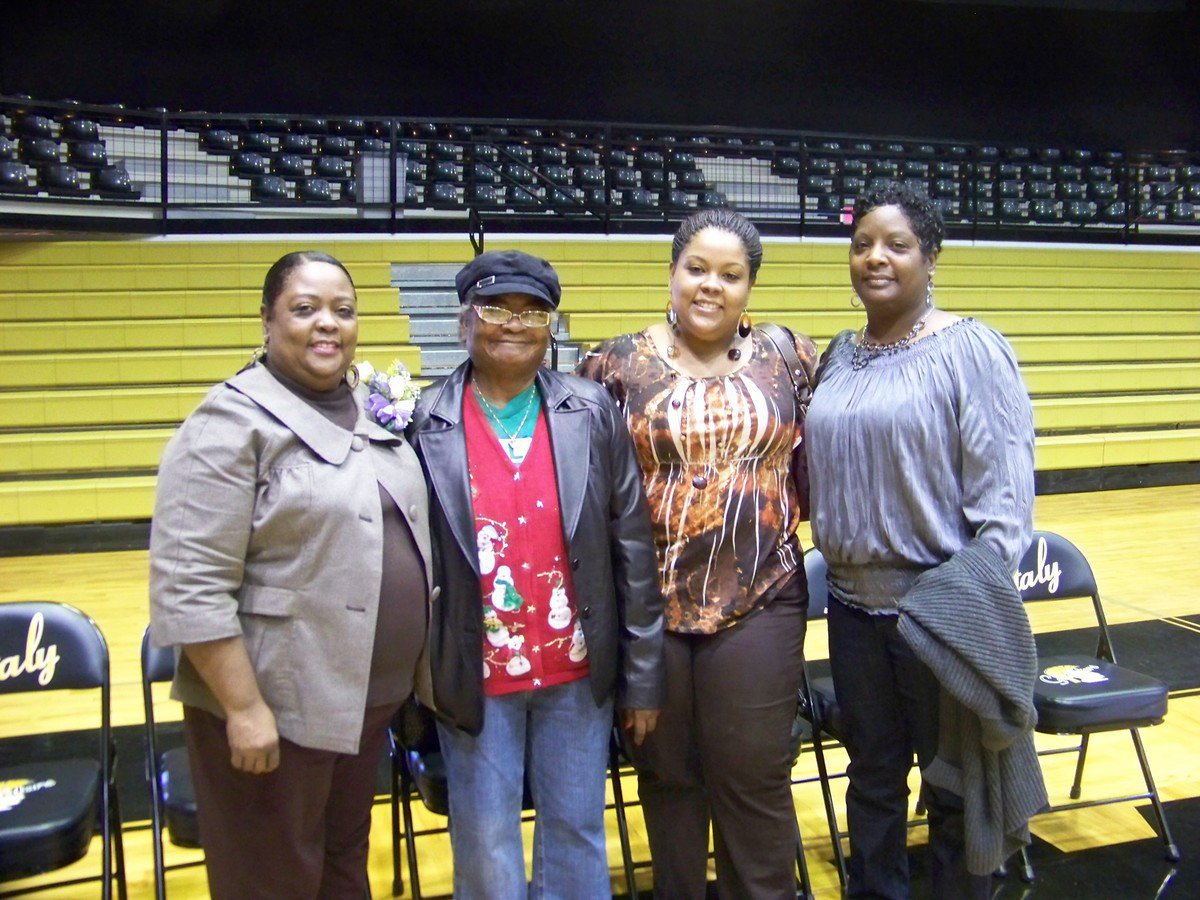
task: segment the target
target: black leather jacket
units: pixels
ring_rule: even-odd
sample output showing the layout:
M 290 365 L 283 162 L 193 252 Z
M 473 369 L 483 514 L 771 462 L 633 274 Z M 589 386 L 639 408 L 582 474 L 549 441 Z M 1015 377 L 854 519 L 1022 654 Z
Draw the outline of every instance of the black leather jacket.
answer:
M 597 383 L 543 368 L 537 374 L 555 465 L 561 513 L 576 594 L 575 599 L 588 648 L 592 692 L 598 704 L 615 692 L 619 709 L 660 709 L 665 699 L 662 610 L 652 535 L 640 469 L 624 420 L 608 393 Z M 475 525 L 471 504 L 462 405 L 471 365 L 467 361 L 440 385 L 424 392 L 407 433 L 421 460 L 430 489 L 430 522 L 438 597 L 433 604 L 430 652 L 436 708 L 442 718 L 475 735 L 481 730 L 483 717 L 481 589 Z

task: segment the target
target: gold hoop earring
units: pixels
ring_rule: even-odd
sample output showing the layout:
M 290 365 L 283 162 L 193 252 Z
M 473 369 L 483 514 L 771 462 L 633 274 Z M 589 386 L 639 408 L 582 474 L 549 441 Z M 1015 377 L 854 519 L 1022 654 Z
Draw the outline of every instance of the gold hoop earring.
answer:
M 357 387 L 360 381 L 360 375 L 356 365 L 352 363 L 348 368 L 343 377 L 348 387 L 353 390 Z
M 747 312 L 743 312 L 739 319 L 737 330 L 738 335 L 743 339 L 749 337 L 752 331 L 753 325 L 751 318 Z
M 666 310 L 666 321 L 669 327 L 673 330 L 677 328 L 678 317 L 677 313 L 672 304 L 668 303 Z

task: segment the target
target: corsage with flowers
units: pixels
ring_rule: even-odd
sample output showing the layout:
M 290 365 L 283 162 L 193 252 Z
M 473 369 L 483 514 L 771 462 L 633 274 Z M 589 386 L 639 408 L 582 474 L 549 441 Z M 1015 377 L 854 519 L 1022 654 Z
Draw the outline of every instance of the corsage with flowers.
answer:
M 360 381 L 367 386 L 367 395 L 364 406 L 371 418 L 382 427 L 393 433 L 401 433 L 411 420 L 421 389 L 413 382 L 411 374 L 402 362 L 395 359 L 387 369 L 378 372 L 369 362 L 356 363 Z

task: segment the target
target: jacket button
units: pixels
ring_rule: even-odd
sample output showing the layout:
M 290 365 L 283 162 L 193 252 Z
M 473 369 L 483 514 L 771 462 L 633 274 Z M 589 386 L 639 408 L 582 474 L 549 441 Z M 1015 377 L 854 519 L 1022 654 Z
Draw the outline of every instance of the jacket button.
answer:
M 571 566 L 572 570 L 578 570 L 580 563 L 579 558 L 573 558 L 571 561 Z
M 591 612 L 590 606 L 583 606 L 580 611 L 582 618 L 586 619 L 590 618 Z
M 409 519 L 415 522 L 417 519 L 419 512 L 418 506 L 414 504 L 409 507 L 408 512 Z
M 697 475 L 692 480 L 693 487 L 697 489 L 703 489 L 707 487 L 708 483 L 708 479 L 702 475 Z
M 353 436 L 351 444 L 351 449 L 354 451 L 361 451 L 364 447 L 364 443 L 362 439 L 357 436 Z

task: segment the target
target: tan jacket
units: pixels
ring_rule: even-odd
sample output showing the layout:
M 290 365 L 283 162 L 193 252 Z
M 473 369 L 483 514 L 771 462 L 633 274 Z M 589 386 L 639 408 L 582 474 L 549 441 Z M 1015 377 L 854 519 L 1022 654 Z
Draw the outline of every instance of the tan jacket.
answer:
M 383 486 L 405 516 L 425 565 L 427 583 L 413 586 L 433 602 L 427 495 L 420 465 L 408 443 L 369 420 L 361 407 L 353 434 L 332 424 L 257 365 L 216 386 L 167 445 L 160 466 L 150 546 L 150 603 L 153 640 L 160 645 L 181 645 L 243 635 L 265 701 L 275 714 L 280 735 L 302 746 L 344 753 L 358 752 L 381 583 L 382 517 L 377 483 Z M 172 697 L 222 716 L 218 702 L 184 657 L 178 667 Z M 429 663 L 423 650 L 416 676 L 417 694 L 431 704 Z

